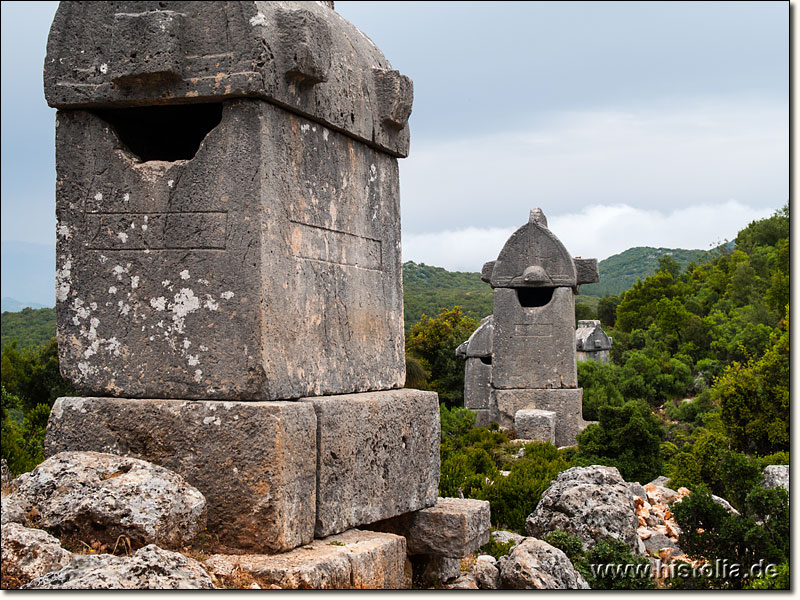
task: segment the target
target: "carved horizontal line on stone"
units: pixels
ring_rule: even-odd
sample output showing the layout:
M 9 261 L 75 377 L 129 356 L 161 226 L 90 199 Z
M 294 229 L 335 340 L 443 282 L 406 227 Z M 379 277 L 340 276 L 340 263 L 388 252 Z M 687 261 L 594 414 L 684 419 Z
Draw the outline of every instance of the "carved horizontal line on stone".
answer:
M 514 337 L 553 337 L 553 326 L 549 323 L 543 323 L 539 324 L 515 324 Z
M 130 213 L 86 213 L 88 236 L 87 250 L 115 250 L 138 251 L 164 249 L 187 250 L 222 250 L 226 249 L 227 212 L 193 211 L 192 212 Z
M 290 220 L 292 227 L 289 233 L 290 252 L 293 256 L 300 259 L 329 263 L 375 271 L 382 271 L 382 241 L 350 233 Z
M 254 77 L 261 77 L 260 73 L 253 71 L 244 71 L 224 74 L 221 78 L 216 75 L 211 76 L 195 77 L 186 79 L 182 78 L 179 80 L 181 83 L 194 85 L 198 82 L 208 80 L 213 80 L 217 83 L 237 76 Z M 92 83 L 83 83 L 71 81 L 59 81 L 54 84 L 60 87 L 74 87 L 97 88 L 114 85 L 106 82 L 96 84 Z M 227 95 L 220 95 L 218 99 L 223 99 Z M 238 96 L 241 93 L 231 94 Z M 147 103 L 152 104 L 152 99 Z M 97 103 L 93 103 L 95 106 Z

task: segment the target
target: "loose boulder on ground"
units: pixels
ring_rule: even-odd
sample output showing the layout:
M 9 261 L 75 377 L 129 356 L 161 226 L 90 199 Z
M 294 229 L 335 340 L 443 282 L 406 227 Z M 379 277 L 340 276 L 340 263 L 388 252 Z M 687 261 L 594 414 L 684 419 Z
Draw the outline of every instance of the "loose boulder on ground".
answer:
M 38 577 L 42 576 L 53 571 L 59 570 L 70 562 L 72 554 L 61 547 L 60 541 L 43 530 L 28 528 L 16 523 L 7 523 L 2 526 L 2 541 L 1 545 L 2 567 L 2 587 L 6 589 L 19 587 Z
M 153 545 L 148 545 L 135 552 L 132 556 L 123 557 L 106 554 L 98 555 L 74 555 L 68 564 L 61 569 L 35 579 L 22 589 L 215 589 L 210 576 L 197 561 L 182 554 L 165 550 Z
M 581 575 L 576 571 L 568 557 L 560 550 L 542 540 L 528 537 L 516 546 L 503 564 L 501 574 L 501 584 L 503 589 L 589 589 L 589 585 Z
M 782 487 L 788 491 L 790 486 L 790 472 L 789 465 L 768 465 L 763 472 L 763 479 L 762 483 L 763 487 L 770 489 L 774 489 L 778 487 Z
M 179 547 L 189 542 L 206 527 L 205 500 L 199 491 L 185 483 L 180 476 L 166 469 L 138 459 L 94 452 L 62 452 L 46 460 L 32 471 L 17 478 L 15 491 L 3 499 L 3 523 L 12 522 L 57 532 L 60 538 L 74 536 L 83 541 L 97 541 L 113 545 L 120 535 L 127 536 L 134 548 L 153 543 L 165 547 Z
M 533 513 L 526 519 L 527 532 L 535 537 L 542 537 L 549 532 L 560 529 L 579 537 L 589 549 L 598 541 L 605 538 L 618 539 L 628 545 L 635 554 L 643 554 L 644 549 L 637 533 L 638 520 L 635 511 L 634 496 L 616 468 L 596 465 L 588 467 L 574 467 L 560 473 L 543 494 Z
M 500 585 L 500 571 L 498 566 L 498 562 L 493 556 L 487 555 L 479 555 L 472 568 L 472 574 L 480 589 L 499 589 Z

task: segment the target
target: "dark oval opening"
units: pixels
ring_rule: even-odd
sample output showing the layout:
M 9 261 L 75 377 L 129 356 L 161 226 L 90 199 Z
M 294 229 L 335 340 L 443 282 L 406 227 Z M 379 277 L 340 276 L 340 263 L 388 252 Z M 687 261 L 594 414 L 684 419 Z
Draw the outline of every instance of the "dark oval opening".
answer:
M 123 144 L 143 162 L 155 160 L 172 162 L 178 160 L 191 160 L 196 154 L 203 140 L 221 121 L 223 107 L 222 103 L 210 103 L 206 104 L 194 104 L 93 110 L 92 112 L 112 126 Z
M 532 287 L 527 287 L 523 288 L 516 288 L 517 296 L 521 306 L 526 308 L 533 307 L 539 307 L 546 306 L 551 300 L 553 296 L 554 288 Z
M 492 363 L 492 357 L 490 356 L 486 356 L 488 357 L 480 357 L 481 362 L 486 365 L 491 365 Z

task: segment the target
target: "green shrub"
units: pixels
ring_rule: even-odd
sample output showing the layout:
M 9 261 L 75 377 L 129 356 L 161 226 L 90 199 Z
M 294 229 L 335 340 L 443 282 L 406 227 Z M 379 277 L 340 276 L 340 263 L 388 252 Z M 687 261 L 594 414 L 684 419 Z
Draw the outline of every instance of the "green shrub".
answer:
M 599 540 L 583 557 L 579 562 L 579 568 L 592 589 L 608 589 L 621 590 L 644 589 L 654 589 L 656 585 L 651 573 L 649 560 L 642 556 L 635 556 L 627 545 L 619 540 L 613 539 Z
M 753 580 L 745 586 L 746 589 L 765 590 L 788 590 L 790 581 L 789 578 L 789 569 L 788 560 L 777 566 L 773 574 L 765 573 Z
M 22 401 L 16 396 L 10 393 L 2 385 L 0 405 L 2 414 L 2 439 L 1 450 L 2 458 L 6 460 L 11 475 L 15 477 L 31 470 L 44 460 L 43 447 L 46 428 L 50 410 L 49 406 L 45 404 L 39 404 L 23 415 L 22 424 L 14 418 L 14 414 L 21 414 Z
M 584 550 L 583 544 L 581 539 L 562 530 L 555 530 L 545 534 L 544 541 L 553 546 L 559 549 L 574 563 L 582 557 Z
M 461 407 L 456 407 L 448 408 L 444 403 L 440 403 L 440 414 L 441 434 L 442 438 L 446 438 L 453 439 L 464 435 L 470 431 L 475 425 L 475 413 L 468 409 Z
M 663 463 L 660 453 L 660 445 L 665 433 L 659 421 L 650 411 L 646 404 L 640 401 L 630 401 L 621 407 L 605 406 L 599 410 L 599 424 L 589 426 L 577 436 L 578 450 L 575 456 L 575 462 L 581 465 L 600 464 L 617 467 L 626 481 L 649 481 L 661 474 Z

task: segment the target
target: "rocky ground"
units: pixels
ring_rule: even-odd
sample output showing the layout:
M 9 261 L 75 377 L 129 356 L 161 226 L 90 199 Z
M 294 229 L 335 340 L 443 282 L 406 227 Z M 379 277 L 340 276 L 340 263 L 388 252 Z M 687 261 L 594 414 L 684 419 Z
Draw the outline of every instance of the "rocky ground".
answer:
M 680 548 L 680 530 L 672 517 L 672 507 L 689 493 L 687 488 L 670 489 L 664 476 L 644 485 L 624 481 L 615 467 L 575 467 L 562 472 L 551 484 L 526 522 L 528 537 L 506 531 L 492 531 L 494 542 L 508 545 L 508 553 L 498 559 L 478 550 L 489 538 L 488 502 L 442 498 L 434 507 L 325 538 L 283 554 L 256 555 L 221 547 L 205 531 L 206 502 L 202 494 L 173 472 L 142 460 L 91 452 L 65 452 L 51 457 L 34 470 L 11 481 L 2 463 L 2 587 L 32 589 L 209 589 L 213 588 L 286 589 L 396 588 L 425 587 L 445 589 L 589 589 L 589 585 L 562 551 L 540 539 L 557 529 L 578 537 L 588 550 L 600 539 L 614 538 L 626 544 L 633 554 L 666 564 L 676 561 L 692 562 Z M 788 467 L 767 467 L 764 486 L 789 486 Z M 737 512 L 723 498 L 714 498 L 730 511 Z

